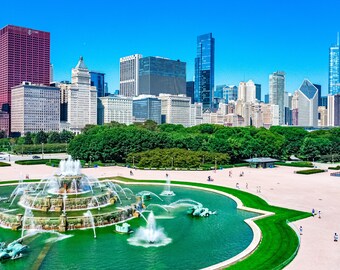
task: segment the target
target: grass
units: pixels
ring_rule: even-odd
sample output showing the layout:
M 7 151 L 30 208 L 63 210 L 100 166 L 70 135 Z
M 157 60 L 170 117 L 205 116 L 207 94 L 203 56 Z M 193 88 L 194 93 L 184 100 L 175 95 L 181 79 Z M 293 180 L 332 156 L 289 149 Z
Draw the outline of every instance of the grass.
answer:
M 335 167 L 328 167 L 329 170 L 340 170 L 340 165 L 339 165 Z
M 311 213 L 283 208 L 270 205 L 265 201 L 259 197 L 242 191 L 220 186 L 197 183 L 174 181 L 171 182 L 174 184 L 178 184 L 190 186 L 202 187 L 216 190 L 233 195 L 241 200 L 244 206 L 267 211 L 275 213 L 275 215 L 254 221 L 262 232 L 262 239 L 257 249 L 249 256 L 233 265 L 229 266 L 228 269 L 283 269 L 295 256 L 300 243 L 296 233 L 287 223 L 287 221 L 294 221 L 305 218 L 310 217 Z M 164 183 L 164 180 L 158 180 L 154 181 L 148 180 L 137 180 L 120 177 L 113 178 L 127 182 L 142 182 L 149 183 L 151 182 Z

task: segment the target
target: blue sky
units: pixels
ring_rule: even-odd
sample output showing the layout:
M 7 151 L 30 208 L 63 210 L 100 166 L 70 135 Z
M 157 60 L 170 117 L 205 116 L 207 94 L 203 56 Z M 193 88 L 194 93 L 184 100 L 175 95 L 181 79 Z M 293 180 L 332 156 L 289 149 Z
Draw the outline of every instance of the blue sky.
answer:
M 81 54 L 90 70 L 105 72 L 110 91 L 119 88 L 119 57 L 140 53 L 144 56 L 160 56 L 181 60 L 187 62 L 187 80 L 193 79 L 194 71 L 194 60 L 196 52 L 196 37 L 201 34 L 212 32 L 216 41 L 215 64 L 215 84 L 237 84 L 242 80 L 251 79 L 262 85 L 262 93 L 268 93 L 268 75 L 280 69 L 286 72 L 286 88 L 290 93 L 297 89 L 305 78 L 322 85 L 322 93 L 326 94 L 328 90 L 328 47 L 336 42 L 336 34 L 340 29 L 340 0 L 319 1 L 315 0 L 258 1 L 244 0 L 233 1 L 225 0 L 181 0 L 163 1 L 159 0 L 101 1 L 68 1 L 64 0 L 56 1 L 49 0 L 27 1 L 20 0 L 1 3 L 0 27 L 10 24 L 32 28 L 51 32 L 51 60 L 54 66 L 54 80 L 70 80 L 72 67 L 76 65 Z

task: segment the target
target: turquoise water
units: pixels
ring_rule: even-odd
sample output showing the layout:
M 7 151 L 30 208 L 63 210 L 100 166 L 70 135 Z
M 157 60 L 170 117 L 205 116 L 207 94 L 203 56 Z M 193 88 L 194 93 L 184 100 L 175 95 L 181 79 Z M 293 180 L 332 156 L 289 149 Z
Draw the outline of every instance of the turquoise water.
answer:
M 169 213 L 156 207 L 152 208 L 156 217 L 157 227 L 163 227 L 166 235 L 173 240 L 167 246 L 147 248 L 129 245 L 127 240 L 131 235 L 114 234 L 114 226 L 96 229 L 97 238 L 93 239 L 93 230 L 71 231 L 66 234 L 72 237 L 57 242 L 51 241 L 58 236 L 48 233 L 39 234 L 25 240 L 24 244 L 28 244 L 30 248 L 23 258 L 13 261 L 8 261 L 0 264 L 0 269 L 70 269 L 197 269 L 204 268 L 231 258 L 244 250 L 252 242 L 253 232 L 243 220 L 257 215 L 253 213 L 237 210 L 235 202 L 227 197 L 211 192 L 185 188 L 171 188 L 177 195 L 173 197 L 163 197 L 163 203 L 154 197 L 148 203 L 168 204 L 181 199 L 191 199 L 199 202 L 213 211 L 217 211 L 217 215 L 213 215 L 209 217 L 195 218 L 186 214 L 188 207 L 177 208 Z M 0 241 L 10 242 L 19 237 L 21 233 L 3 229 L 0 229 Z M 143 190 L 149 190 L 159 195 L 164 188 L 160 186 L 134 186 L 126 185 L 135 192 Z M 146 225 L 144 220 L 140 218 L 129 222 L 133 229 Z

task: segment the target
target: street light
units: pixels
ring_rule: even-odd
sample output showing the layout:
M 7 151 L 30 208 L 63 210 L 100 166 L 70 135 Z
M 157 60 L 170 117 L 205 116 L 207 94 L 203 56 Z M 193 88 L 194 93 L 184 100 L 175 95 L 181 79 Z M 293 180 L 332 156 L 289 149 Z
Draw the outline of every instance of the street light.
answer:
M 215 156 L 215 172 L 217 168 L 217 158 Z
M 172 169 L 174 166 L 174 157 L 170 158 L 172 159 Z
M 42 154 L 42 159 L 44 159 L 44 150 L 43 146 L 44 148 L 44 143 L 42 143 L 42 150 L 41 148 Z
M 134 159 L 134 155 L 133 158 L 133 169 L 135 166 Z
M 92 164 L 92 162 L 91 164 L 92 156 L 90 156 L 90 168 Z

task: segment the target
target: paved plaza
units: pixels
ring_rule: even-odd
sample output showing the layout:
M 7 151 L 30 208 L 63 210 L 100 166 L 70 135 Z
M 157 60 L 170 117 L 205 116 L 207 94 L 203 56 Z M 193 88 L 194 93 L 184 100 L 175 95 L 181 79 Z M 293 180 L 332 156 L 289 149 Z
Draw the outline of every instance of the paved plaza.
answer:
M 213 171 L 181 171 L 133 170 L 135 179 L 165 179 L 167 172 L 171 180 L 177 180 L 206 183 L 234 188 L 238 186 L 241 190 L 258 195 L 273 205 L 310 212 L 314 208 L 316 212 L 321 211 L 321 219 L 317 216 L 294 222 L 295 229 L 302 226 L 303 230 L 300 249 L 296 257 L 285 269 L 328 269 L 339 269 L 340 261 L 340 242 L 333 242 L 334 233 L 340 233 L 340 177 L 331 177 L 329 172 L 311 175 L 300 175 L 293 172 L 301 168 L 285 167 L 280 167 L 269 169 L 244 168 L 237 168 Z M 24 166 L 12 163 L 11 167 L 0 167 L 0 181 L 16 179 L 23 179 L 28 175 L 30 179 L 38 179 L 51 176 L 58 169 L 44 165 Z M 130 177 L 130 169 L 119 167 L 100 167 L 98 168 L 84 168 L 81 172 L 94 177 L 106 177 L 119 176 Z M 207 182 L 208 175 L 215 180 L 211 182 Z M 239 176 L 241 172 L 245 173 L 243 177 Z M 230 177 L 228 171 L 232 172 Z

